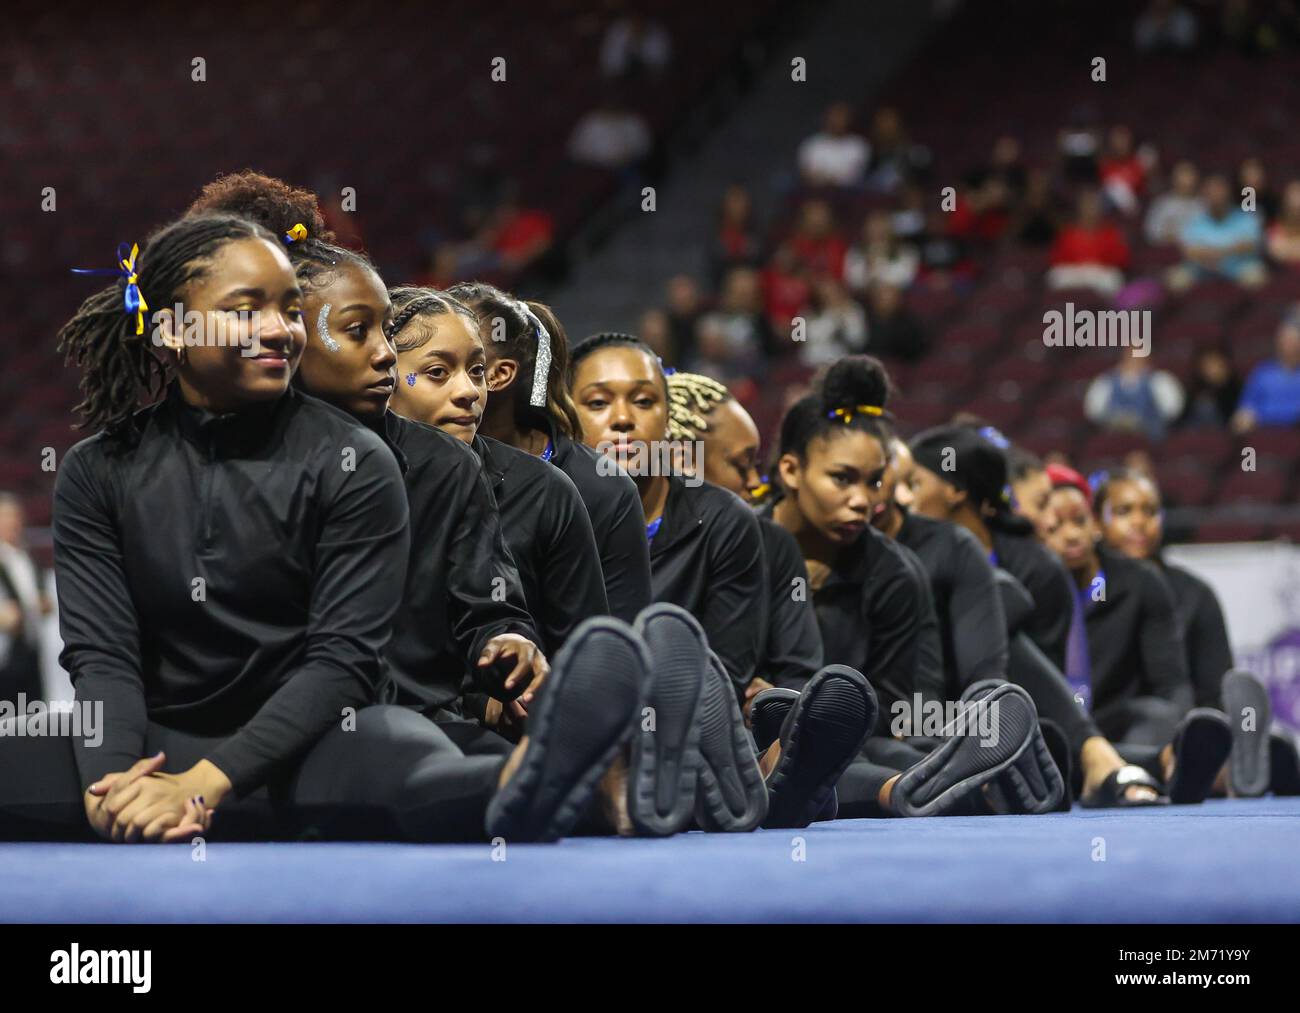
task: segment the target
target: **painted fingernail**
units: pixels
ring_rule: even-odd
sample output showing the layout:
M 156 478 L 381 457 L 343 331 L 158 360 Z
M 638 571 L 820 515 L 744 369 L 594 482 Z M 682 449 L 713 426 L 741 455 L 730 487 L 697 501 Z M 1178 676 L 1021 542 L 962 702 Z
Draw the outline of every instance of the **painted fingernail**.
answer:
M 205 800 L 203 796 L 198 796 L 198 800 L 200 804 L 203 804 Z

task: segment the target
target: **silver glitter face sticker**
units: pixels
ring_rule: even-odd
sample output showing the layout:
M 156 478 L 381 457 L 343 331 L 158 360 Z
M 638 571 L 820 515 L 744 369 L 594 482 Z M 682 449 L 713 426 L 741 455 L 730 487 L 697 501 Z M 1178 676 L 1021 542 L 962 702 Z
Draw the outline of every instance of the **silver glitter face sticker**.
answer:
M 531 406 L 542 407 L 547 404 L 547 385 L 552 358 L 552 352 L 549 333 L 536 316 L 521 300 L 518 304 L 520 310 L 533 327 L 537 342 L 533 380 L 529 402 Z
M 332 304 L 326 303 L 322 307 L 318 316 L 317 325 L 318 334 L 326 348 L 332 352 L 337 352 L 341 346 L 330 336 L 328 328 L 328 315 Z

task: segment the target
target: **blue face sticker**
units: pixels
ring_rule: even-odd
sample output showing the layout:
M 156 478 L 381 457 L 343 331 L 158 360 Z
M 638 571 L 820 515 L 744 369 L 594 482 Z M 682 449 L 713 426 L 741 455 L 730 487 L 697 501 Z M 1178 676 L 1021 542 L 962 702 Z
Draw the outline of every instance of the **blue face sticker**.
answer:
M 414 386 L 416 381 L 417 374 L 415 372 L 407 373 L 405 378 L 408 386 Z
M 337 352 L 341 347 L 330 335 L 328 327 L 328 315 L 332 304 L 326 303 L 322 307 L 319 313 L 317 323 L 317 332 L 326 348 L 332 352 Z

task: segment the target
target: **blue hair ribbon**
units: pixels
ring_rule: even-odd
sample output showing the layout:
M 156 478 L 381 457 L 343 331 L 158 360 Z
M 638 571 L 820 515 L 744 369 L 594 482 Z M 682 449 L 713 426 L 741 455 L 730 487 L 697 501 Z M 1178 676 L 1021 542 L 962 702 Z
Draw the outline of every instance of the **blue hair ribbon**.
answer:
M 111 269 L 72 269 L 73 273 L 89 275 L 99 275 L 120 277 L 126 280 L 124 299 L 125 312 L 129 315 L 134 314 L 136 318 L 136 335 L 144 334 L 144 313 L 149 308 L 140 291 L 136 266 L 138 254 L 138 244 L 131 244 L 129 254 L 125 252 L 127 248 L 127 243 L 119 243 L 117 250 L 117 257 L 120 267 Z

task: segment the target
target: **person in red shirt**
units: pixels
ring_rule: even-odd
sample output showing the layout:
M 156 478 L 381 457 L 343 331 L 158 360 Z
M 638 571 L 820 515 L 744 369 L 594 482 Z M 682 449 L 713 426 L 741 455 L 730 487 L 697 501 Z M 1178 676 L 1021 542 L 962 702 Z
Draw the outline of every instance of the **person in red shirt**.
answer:
M 1076 218 L 1059 232 L 1051 250 L 1048 286 L 1054 288 L 1092 288 L 1107 294 L 1114 294 L 1123 284 L 1123 273 L 1130 264 L 1130 253 L 1126 240 L 1118 227 L 1104 219 L 1100 194 L 1093 189 L 1080 193 Z
M 811 273 L 819 275 L 827 274 L 837 280 L 843 280 L 843 267 L 848 245 L 837 233 L 830 205 L 824 200 L 811 200 L 804 203 L 800 209 L 799 224 L 787 243 L 795 256 Z
M 1099 164 L 1099 173 L 1104 191 L 1112 203 L 1125 214 L 1131 215 L 1137 211 L 1139 198 L 1144 194 L 1147 174 L 1147 168 L 1141 156 L 1135 149 L 1132 133 L 1128 126 L 1118 125 L 1111 128 L 1107 140 L 1106 150 Z

